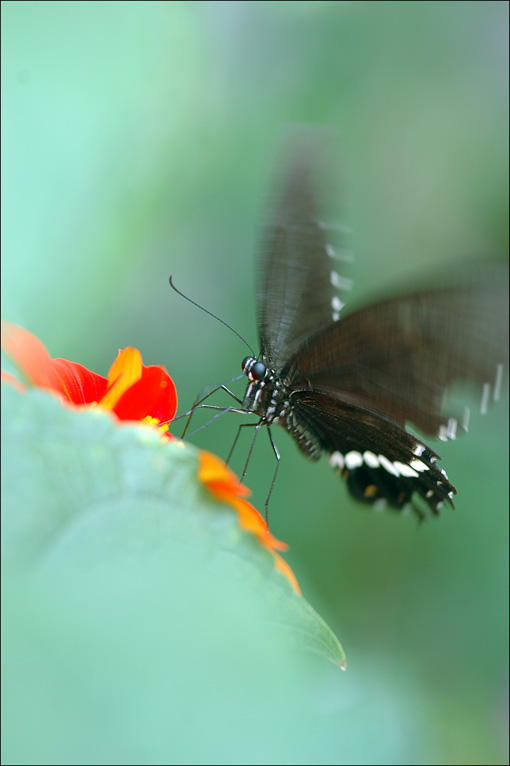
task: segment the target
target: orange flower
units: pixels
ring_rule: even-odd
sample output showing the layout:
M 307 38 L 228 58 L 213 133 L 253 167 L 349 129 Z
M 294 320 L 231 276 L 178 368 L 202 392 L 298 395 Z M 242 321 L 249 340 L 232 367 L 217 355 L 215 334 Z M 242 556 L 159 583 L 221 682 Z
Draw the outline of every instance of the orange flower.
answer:
M 56 394 L 66 406 L 79 406 L 96 405 L 111 411 L 119 420 L 142 421 L 155 425 L 172 421 L 177 408 L 177 396 L 175 386 L 171 378 L 162 366 L 143 366 L 140 351 L 130 347 L 120 351 L 106 378 L 91 371 L 80 364 L 63 359 L 52 359 L 41 341 L 28 331 L 11 323 L 2 321 L 2 347 L 24 379 L 24 383 L 8 373 L 2 372 L 2 380 L 12 384 L 23 390 L 28 386 L 40 387 Z
M 269 530 L 266 522 L 257 510 L 243 498 L 251 492 L 241 483 L 235 475 L 220 458 L 207 451 L 201 450 L 200 455 L 200 464 L 197 478 L 202 482 L 215 498 L 231 506 L 237 511 L 241 527 L 257 537 L 260 543 L 270 551 L 274 558 L 276 569 L 286 576 L 297 593 L 301 592 L 295 576 L 289 565 L 276 551 L 287 550 L 288 546 L 274 537 Z

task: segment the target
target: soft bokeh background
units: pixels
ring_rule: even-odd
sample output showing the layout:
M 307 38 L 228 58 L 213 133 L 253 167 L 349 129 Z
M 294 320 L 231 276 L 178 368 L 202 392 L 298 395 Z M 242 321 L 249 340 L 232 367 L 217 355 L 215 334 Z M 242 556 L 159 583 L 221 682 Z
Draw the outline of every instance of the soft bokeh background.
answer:
M 508 247 L 508 4 L 503 2 L 2 2 L 2 316 L 37 333 L 54 356 L 68 357 L 105 374 L 119 347 L 137 345 L 147 363 L 165 364 L 176 381 L 183 411 L 203 386 L 236 375 L 247 350 L 233 334 L 170 292 L 167 279 L 173 273 L 177 286 L 230 323 L 256 346 L 253 297 L 253 255 L 258 215 L 283 125 L 302 122 L 331 125 L 340 136 L 341 216 L 352 230 L 347 246 L 354 251 L 355 300 L 444 267 L 459 256 L 505 257 Z M 506 762 L 508 678 L 508 562 L 507 407 L 502 405 L 484 418 L 474 415 L 468 438 L 440 448 L 449 474 L 459 490 L 457 510 L 418 528 L 412 518 L 370 513 L 353 503 L 326 463 L 308 464 L 283 432 L 275 434 L 283 459 L 269 515 L 273 532 L 292 545 L 288 556 L 308 598 L 338 633 L 348 654 L 349 672 L 340 681 L 325 671 L 316 694 L 329 718 L 376 698 L 370 719 L 358 716 L 359 754 L 342 752 L 342 737 L 316 759 L 321 762 L 365 762 L 365 741 L 387 735 L 379 762 L 498 763 Z M 275 467 L 264 435 L 251 462 L 248 482 L 261 508 Z M 194 442 L 226 456 L 238 424 L 232 416 L 199 435 Z M 240 468 L 244 451 L 240 444 L 235 467 Z

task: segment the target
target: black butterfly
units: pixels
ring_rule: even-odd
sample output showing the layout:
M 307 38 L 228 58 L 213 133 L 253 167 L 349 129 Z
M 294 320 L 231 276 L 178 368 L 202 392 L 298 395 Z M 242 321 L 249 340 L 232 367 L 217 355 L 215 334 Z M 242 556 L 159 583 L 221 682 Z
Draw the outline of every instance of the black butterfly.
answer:
M 452 440 L 460 430 L 467 430 L 469 410 L 460 415 L 443 411 L 445 396 L 452 384 L 462 382 L 479 386 L 482 412 L 500 395 L 508 357 L 508 283 L 505 269 L 490 269 L 475 276 L 457 275 L 454 283 L 384 300 L 343 316 L 343 300 L 350 281 L 336 269 L 343 259 L 337 259 L 316 209 L 314 152 L 305 149 L 294 157 L 279 199 L 266 227 L 260 261 L 257 301 L 260 355 L 245 358 L 241 366 L 249 381 L 240 411 L 259 415 L 258 426 L 278 424 L 289 432 L 305 455 L 315 461 L 326 451 L 332 466 L 345 478 L 350 493 L 361 502 L 404 509 L 416 495 L 424 499 L 413 507 L 421 518 L 428 508 L 436 515 L 445 501 L 453 508 L 452 497 L 457 492 L 444 470 L 438 466 L 439 455 L 405 426 L 408 422 L 425 435 Z

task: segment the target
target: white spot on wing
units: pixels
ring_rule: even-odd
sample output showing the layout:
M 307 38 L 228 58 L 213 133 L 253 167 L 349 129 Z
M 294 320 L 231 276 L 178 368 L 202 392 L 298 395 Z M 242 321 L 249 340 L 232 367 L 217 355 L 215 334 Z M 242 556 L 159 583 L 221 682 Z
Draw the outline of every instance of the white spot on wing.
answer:
M 378 498 L 373 504 L 372 508 L 376 511 L 380 511 L 384 510 L 387 504 L 387 501 L 383 498 Z
M 387 471 L 391 474 L 398 478 L 399 477 L 399 473 L 397 469 L 393 463 L 387 458 L 383 455 L 379 454 L 378 458 L 381 466 Z
M 458 421 L 453 417 L 449 418 L 447 424 L 441 424 L 439 428 L 438 437 L 441 441 L 446 441 L 449 439 L 454 440 L 456 437 Z
M 333 321 L 337 321 L 339 318 L 341 310 L 345 305 L 338 296 L 333 296 L 331 303 L 333 311 L 332 316 Z
M 421 472 L 429 470 L 428 466 L 420 460 L 411 460 L 410 463 L 411 468 L 419 472 Z
M 489 383 L 484 383 L 483 385 L 482 396 L 480 406 L 480 410 L 481 414 L 486 414 L 488 410 L 488 404 L 490 396 L 490 391 L 491 387 Z
M 330 465 L 334 468 L 338 468 L 339 470 L 343 470 L 345 462 L 344 457 L 342 453 L 338 451 L 331 453 L 329 460 Z
M 424 446 L 420 444 L 416 444 L 415 448 L 414 448 L 413 452 L 417 457 L 421 457 L 425 451 L 425 447 Z
M 393 465 L 402 476 L 411 477 L 418 477 L 419 473 L 409 466 L 399 461 L 395 461 Z
M 448 427 L 443 424 L 441 424 L 439 428 L 438 436 L 439 440 L 443 441 L 447 441 L 448 437 L 448 433 L 447 428 Z
M 355 451 L 351 451 L 345 455 L 345 465 L 347 469 L 351 470 L 361 466 L 363 463 L 363 458 L 360 452 Z
M 338 289 L 343 290 L 350 291 L 352 288 L 352 279 L 340 276 L 337 272 L 331 271 L 330 275 L 330 279 L 332 286 Z
M 378 458 L 373 452 L 369 451 L 364 451 L 363 456 L 364 462 L 371 468 L 378 468 L 380 464 Z
M 498 401 L 500 396 L 502 380 L 503 378 L 503 367 L 502 363 L 497 365 L 494 387 L 493 396 L 494 401 Z

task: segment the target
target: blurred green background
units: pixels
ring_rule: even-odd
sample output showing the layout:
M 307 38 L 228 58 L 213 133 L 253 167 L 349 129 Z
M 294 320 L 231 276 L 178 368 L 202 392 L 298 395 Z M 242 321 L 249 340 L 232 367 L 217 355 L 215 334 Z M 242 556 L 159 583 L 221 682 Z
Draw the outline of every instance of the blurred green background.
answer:
M 136 345 L 147 363 L 165 365 L 175 379 L 183 412 L 203 386 L 238 374 L 246 349 L 229 331 L 170 292 L 169 273 L 181 289 L 226 320 L 256 346 L 253 294 L 253 257 L 259 212 L 282 129 L 288 122 L 332 125 L 340 137 L 341 218 L 352 229 L 347 246 L 354 251 L 354 301 L 442 268 L 459 256 L 504 257 L 508 249 L 508 6 L 506 2 L 2 2 L 2 316 L 37 333 L 53 355 L 76 360 L 105 375 L 119 347 Z M 349 715 L 350 734 L 360 751 L 342 751 L 342 728 L 316 762 L 447 763 L 507 763 L 508 635 L 508 406 L 502 405 L 484 418 L 474 414 L 468 438 L 440 448 L 449 475 L 459 490 L 456 510 L 418 528 L 413 519 L 369 512 L 354 503 L 326 463 L 308 464 L 282 430 L 275 434 L 283 459 L 270 510 L 271 531 L 292 546 L 288 557 L 308 599 L 337 632 L 348 655 L 349 673 L 338 680 L 333 668 L 312 681 L 326 717 Z M 267 439 L 262 436 L 250 465 L 248 482 L 261 509 L 274 468 Z M 197 436 L 194 442 L 225 457 L 238 426 L 233 415 Z M 380 761 L 373 757 L 373 737 L 380 738 Z M 240 469 L 245 453 L 241 444 L 233 467 Z

